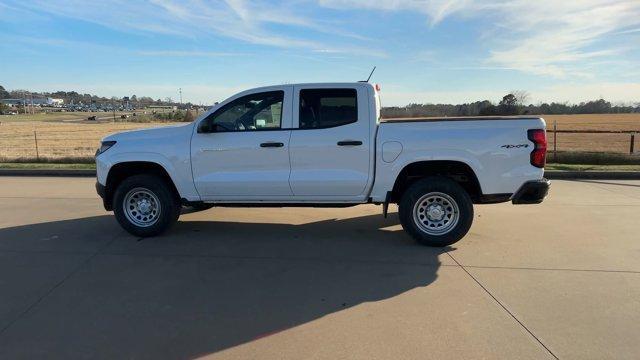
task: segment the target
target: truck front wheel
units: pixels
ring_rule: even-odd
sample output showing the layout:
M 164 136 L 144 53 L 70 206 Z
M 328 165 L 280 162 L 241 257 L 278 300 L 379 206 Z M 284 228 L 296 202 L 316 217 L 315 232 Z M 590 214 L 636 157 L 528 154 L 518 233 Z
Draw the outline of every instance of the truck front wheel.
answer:
M 404 229 L 421 244 L 429 246 L 442 247 L 455 243 L 464 237 L 469 230 L 473 220 L 473 205 L 469 194 L 453 180 L 443 177 L 427 177 L 412 184 L 404 193 L 399 204 L 399 215 L 401 223 Z
M 145 237 L 155 236 L 161 234 L 177 221 L 181 207 L 175 194 L 165 181 L 159 177 L 148 175 L 134 175 L 123 180 L 118 186 L 114 195 L 114 213 L 119 224 L 127 231 L 134 236 Z

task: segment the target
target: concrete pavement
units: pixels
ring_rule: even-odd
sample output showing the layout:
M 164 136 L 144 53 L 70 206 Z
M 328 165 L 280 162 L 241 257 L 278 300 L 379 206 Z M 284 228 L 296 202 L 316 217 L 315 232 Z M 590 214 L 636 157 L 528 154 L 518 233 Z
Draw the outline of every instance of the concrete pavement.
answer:
M 236 358 L 423 359 L 494 358 L 631 359 L 640 356 L 640 203 L 640 181 L 554 181 L 549 199 L 540 206 L 477 205 L 475 223 L 467 237 L 447 250 L 418 247 L 401 229 L 394 211 L 385 221 L 378 206 L 365 206 L 343 209 L 216 209 L 181 216 L 180 222 L 163 237 L 140 240 L 123 232 L 111 214 L 104 211 L 93 189 L 93 178 L 1 178 L 0 190 L 0 358 Z

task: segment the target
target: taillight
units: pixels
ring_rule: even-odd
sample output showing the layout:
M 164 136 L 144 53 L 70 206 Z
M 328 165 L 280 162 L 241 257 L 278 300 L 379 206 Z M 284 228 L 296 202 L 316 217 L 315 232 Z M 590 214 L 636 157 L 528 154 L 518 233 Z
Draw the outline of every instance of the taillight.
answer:
M 540 168 L 544 168 L 546 161 L 546 156 L 547 144 L 546 133 L 544 129 L 531 129 L 527 131 L 528 139 L 534 143 L 534 149 L 530 155 L 530 163 L 534 166 Z

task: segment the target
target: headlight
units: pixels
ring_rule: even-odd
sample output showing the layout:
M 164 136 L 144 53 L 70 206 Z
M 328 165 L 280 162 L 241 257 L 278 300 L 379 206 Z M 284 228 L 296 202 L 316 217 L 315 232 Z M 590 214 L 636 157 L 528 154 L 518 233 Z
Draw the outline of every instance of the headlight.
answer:
M 100 148 L 96 151 L 96 156 L 103 153 L 116 144 L 116 141 L 103 141 L 101 144 Z

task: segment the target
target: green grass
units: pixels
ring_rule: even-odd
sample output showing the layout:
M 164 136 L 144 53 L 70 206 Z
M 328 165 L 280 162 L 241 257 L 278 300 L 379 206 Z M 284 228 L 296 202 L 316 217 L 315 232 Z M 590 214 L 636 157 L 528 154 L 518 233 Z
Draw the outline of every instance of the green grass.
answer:
M 31 156 L 32 157 L 9 158 L 0 156 L 0 164 L 16 164 L 20 163 L 25 164 L 44 165 L 49 164 L 95 164 L 95 158 L 92 156 L 76 156 L 60 157 L 50 158 L 43 156 L 39 157 L 39 158 Z
M 54 122 L 86 120 L 89 116 L 95 116 L 98 118 L 113 118 L 113 112 L 41 112 L 43 113 L 29 114 L 7 115 L 0 115 L 0 122 L 18 122 L 41 121 L 50 121 Z M 126 114 L 130 114 L 133 112 L 126 112 L 116 111 L 116 120 L 120 120 L 120 115 Z M 143 110 L 137 112 L 143 112 Z
M 547 152 L 547 158 L 548 162 L 563 164 L 574 164 L 581 165 L 586 164 L 602 166 L 615 165 L 640 165 L 640 156 L 636 155 L 623 154 L 619 153 L 595 152 L 573 151 L 558 151 L 555 157 L 552 152 Z
M 577 171 L 640 171 L 640 165 L 598 165 L 576 164 L 548 164 L 545 166 L 545 170 Z
M 0 169 L 48 169 L 46 170 L 55 169 L 70 169 L 93 170 L 96 168 L 95 163 L 0 163 Z

